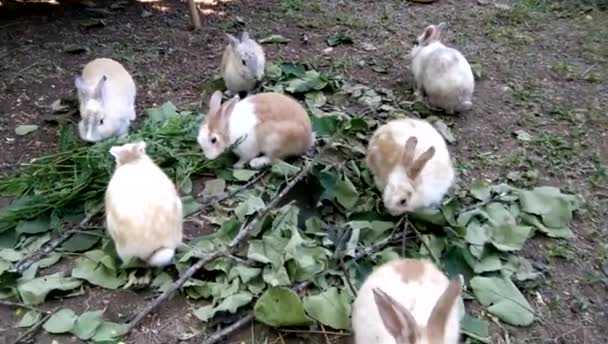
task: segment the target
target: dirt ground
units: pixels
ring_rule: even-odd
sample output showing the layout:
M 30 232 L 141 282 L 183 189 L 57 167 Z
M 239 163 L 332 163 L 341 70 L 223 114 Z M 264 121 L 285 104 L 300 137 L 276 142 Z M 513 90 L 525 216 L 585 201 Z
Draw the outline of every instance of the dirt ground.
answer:
M 476 86 L 473 111 L 443 120 L 450 123 L 458 141 L 451 147 L 464 182 L 481 179 L 524 185 L 548 184 L 581 194 L 586 202 L 573 227 L 577 237 L 571 241 L 532 239 L 524 253 L 546 277 L 541 285 L 527 289 L 527 297 L 541 319 L 529 328 L 520 329 L 501 325 L 492 325 L 494 343 L 608 343 L 608 189 L 608 81 L 608 12 L 573 4 L 558 6 L 559 1 L 523 0 L 496 6 L 493 1 L 440 1 L 431 5 L 412 5 L 404 0 L 368 1 L 310 0 L 202 1 L 204 28 L 201 32 L 190 32 L 186 3 L 178 1 L 126 1 L 110 9 L 109 2 L 95 1 L 97 9 L 79 7 L 58 9 L 44 14 L 0 13 L 0 174 L 8 173 L 29 159 L 54 149 L 57 127 L 47 120 L 51 115 L 50 105 L 59 98 L 75 96 L 73 80 L 87 61 L 102 56 L 114 58 L 124 64 L 138 84 L 138 111 L 171 100 L 176 104 L 193 107 L 199 102 L 201 84 L 216 74 L 225 40 L 222 32 L 236 32 L 242 24 L 256 39 L 278 33 L 292 40 L 287 45 L 266 45 L 268 61 L 303 61 L 371 86 L 389 88 L 405 100 L 413 100 L 411 75 L 407 57 L 412 40 L 429 24 L 449 23 L 443 41 L 460 49 L 482 75 Z M 166 304 L 129 337 L 128 343 L 176 343 L 203 328 L 190 313 L 190 302 L 179 295 Z M 116 321 L 126 319 L 147 302 L 148 294 L 134 291 L 115 292 L 87 287 L 83 295 L 65 300 L 75 310 L 107 308 L 105 315 Z M 249 327 L 225 343 L 254 342 L 281 343 L 278 333 L 260 327 Z M 10 344 L 16 337 L 14 312 L 0 307 L 0 338 Z M 281 333 L 283 340 L 295 343 L 326 342 L 324 336 L 306 333 Z M 353 38 L 354 45 L 342 45 L 326 52 L 328 35 L 341 32 Z M 41 127 L 27 136 L 15 136 L 15 126 L 33 123 Z M 101 19 L 105 26 L 87 27 L 82 24 L 93 19 Z M 36 343 L 50 343 L 53 339 L 42 333 Z M 350 339 L 331 335 L 328 339 L 348 343 Z M 77 343 L 76 339 L 60 339 L 60 343 Z M 200 336 L 185 342 L 198 342 Z

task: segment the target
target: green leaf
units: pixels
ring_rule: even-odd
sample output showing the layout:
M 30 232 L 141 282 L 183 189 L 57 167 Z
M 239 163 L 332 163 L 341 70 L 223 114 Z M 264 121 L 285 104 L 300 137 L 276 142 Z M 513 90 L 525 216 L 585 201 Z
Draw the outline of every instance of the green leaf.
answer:
M 265 70 L 266 77 L 270 80 L 277 80 L 281 77 L 282 73 L 282 71 L 281 67 L 276 64 L 270 63 L 266 63 Z
M 491 196 L 491 192 L 490 188 L 488 184 L 484 182 L 475 182 L 471 187 L 470 192 L 473 197 L 480 201 L 487 201 Z
M 73 310 L 67 308 L 63 308 L 52 315 L 43 325 L 43 327 L 47 332 L 55 334 L 65 333 L 71 331 L 74 327 L 77 317 Z
M 510 277 L 514 274 L 516 280 L 519 281 L 533 280 L 541 276 L 542 274 L 534 269 L 530 261 L 523 257 L 510 256 L 503 270 L 506 277 Z
M 183 211 L 183 217 L 186 217 L 196 212 L 201 209 L 201 204 L 196 201 L 191 195 L 188 195 L 181 198 Z
M 339 33 L 337 34 L 331 35 L 326 41 L 327 43 L 330 47 L 334 47 L 343 44 L 353 44 L 353 39 L 350 37 L 346 35 Z
M 555 228 L 564 228 L 568 226 L 572 220 L 572 212 L 578 208 L 578 202 L 576 196 L 562 194 L 557 188 L 551 187 L 535 187 L 532 191 L 526 190 L 520 192 L 519 197 L 522 211 L 541 216 L 543 224 L 548 227 Z
M 550 228 L 544 225 L 541 221 L 537 215 L 522 213 L 521 216 L 523 223 L 531 225 L 535 227 L 546 235 L 553 238 L 557 238 L 570 239 L 574 237 L 574 234 L 570 228 L 571 227 L 557 228 Z
M 17 288 L 23 303 L 29 305 L 33 305 L 43 303 L 48 293 L 54 290 L 61 290 L 65 291 L 77 288 L 82 284 L 82 281 L 72 278 L 63 277 L 63 273 L 60 272 L 55 274 L 32 279 L 24 283 L 20 284 Z
M 119 272 L 115 271 L 100 263 L 98 263 L 86 257 L 81 257 L 76 260 L 75 265 L 72 271 L 72 277 L 85 280 L 94 285 L 100 286 L 107 289 L 116 289 L 123 285 L 127 282 L 127 276 L 124 270 Z
M 309 108 L 319 108 L 326 104 L 327 102 L 327 98 L 324 94 L 323 92 L 310 92 L 306 94 L 305 98 L 305 102 Z
M 76 233 L 66 240 L 61 246 L 61 251 L 74 252 L 81 252 L 86 251 L 90 249 L 98 243 L 101 238 L 100 236 L 94 234 L 100 234 L 102 231 L 92 231 L 91 234 L 80 233 Z
M 486 231 L 486 227 L 482 226 L 478 221 L 474 220 L 468 224 L 465 239 L 466 242 L 475 245 L 483 245 L 488 241 L 488 237 Z
M 98 342 L 111 342 L 116 341 L 120 337 L 124 335 L 128 332 L 128 324 L 121 324 L 112 322 L 104 321 L 97 329 L 95 334 L 92 339 L 93 341 Z
M 291 281 L 287 272 L 286 268 L 283 266 L 275 267 L 277 266 L 266 266 L 263 271 L 263 280 L 269 285 L 273 287 L 284 286 L 290 285 Z
M 20 260 L 25 257 L 24 256 L 23 252 L 18 251 L 11 248 L 5 248 L 0 250 L 0 258 L 6 261 L 11 262 L 15 262 Z
M 489 322 L 478 319 L 466 313 L 461 320 L 461 328 L 464 334 L 483 343 L 491 343 L 489 328 Z
M 41 259 L 38 263 L 39 268 L 43 269 L 51 266 L 55 264 L 61 259 L 62 255 L 58 253 L 54 252 L 52 252 L 45 258 Z
M 254 170 L 240 169 L 237 169 L 233 170 L 233 176 L 236 180 L 241 181 L 247 181 L 254 177 L 258 172 Z
M 104 313 L 101 311 L 90 311 L 82 314 L 77 318 L 75 322 L 74 327 L 71 331 L 75 336 L 82 340 L 87 340 L 93 337 L 98 329 L 101 325 L 103 321 L 102 314 Z
M 301 326 L 310 324 L 311 320 L 306 316 L 303 305 L 298 296 L 293 290 L 283 287 L 274 287 L 267 290 L 257 301 L 254 307 L 254 315 L 257 320 L 272 327 L 293 326 Z
M 306 71 L 302 77 L 295 78 L 289 81 L 287 86 L 285 90 L 291 93 L 306 93 L 310 91 L 315 90 L 319 91 L 326 87 L 328 83 L 327 79 L 318 72 L 313 70 L 308 70 L 310 71 Z
M 514 225 L 516 222 L 515 218 L 503 204 L 495 202 L 488 204 L 485 208 L 489 221 L 495 226 L 510 224 Z
M 344 180 L 338 179 L 335 186 L 336 199 L 340 205 L 347 209 L 351 209 L 356 205 L 359 198 L 359 194 L 354 186 L 348 177 L 344 176 Z
M 484 257 L 474 266 L 474 270 L 476 274 L 481 274 L 487 272 L 496 271 L 502 269 L 502 264 L 500 258 L 495 254 L 491 254 Z
M 254 278 L 258 276 L 262 273 L 262 269 L 260 268 L 251 267 L 243 265 L 236 265 L 230 270 L 229 275 L 229 280 L 234 279 L 232 278 L 240 277 L 242 283 L 247 283 Z
M 519 326 L 529 326 L 534 320 L 534 315 L 531 306 L 511 280 L 505 278 L 495 277 L 482 277 L 478 276 L 471 279 L 470 284 L 476 297 L 481 304 L 485 306 L 489 306 L 488 311 L 502 320 L 512 325 Z
M 248 216 L 253 214 L 260 210 L 265 209 L 265 203 L 261 198 L 256 196 L 252 196 L 243 202 L 240 203 L 234 211 L 237 218 L 242 221 Z
M 223 194 L 225 190 L 226 186 L 226 183 L 224 179 L 218 178 L 219 179 L 214 179 L 206 181 L 204 185 L 204 190 L 203 188 L 202 196 L 206 199 L 219 196 Z
M 489 234 L 491 243 L 498 249 L 502 251 L 517 251 L 522 249 L 525 242 L 529 237 L 532 229 L 530 226 L 522 226 L 505 224 L 503 225 L 490 227 Z
M 174 104 L 169 101 L 158 107 L 146 109 L 144 112 L 148 118 L 146 122 L 152 124 L 157 124 L 166 122 L 170 118 L 178 115 L 177 109 Z
M 303 302 L 304 307 L 308 315 L 325 325 L 329 326 L 335 329 L 342 329 L 346 330 L 350 329 L 351 300 L 347 293 L 339 293 L 337 287 L 332 287 L 317 295 L 304 297 Z
M 268 36 L 259 40 L 260 45 L 261 44 L 286 44 L 290 42 L 290 39 L 278 34 L 275 34 Z
M 285 248 L 289 240 L 276 235 L 270 235 L 268 234 L 263 237 L 263 240 L 250 240 L 247 254 L 247 258 L 262 263 L 270 263 L 274 266 L 282 266 L 284 262 L 283 257 Z
M 38 125 L 20 125 L 15 128 L 15 133 L 16 135 L 23 136 L 28 134 L 38 129 Z
M 33 220 L 21 222 L 16 226 L 15 231 L 21 234 L 36 234 L 46 232 L 51 230 L 50 223 L 50 216 L 41 216 Z
M 292 165 L 285 162 L 281 160 L 277 160 L 277 161 L 273 163 L 271 170 L 272 173 L 279 176 L 284 177 L 290 177 L 295 175 L 301 170 L 297 167 Z
M 152 288 L 156 288 L 159 292 L 164 292 L 170 287 L 173 282 L 173 280 L 171 276 L 167 273 L 166 272 L 162 272 L 155 277 L 152 282 L 151 285 Z
M 217 307 L 209 307 L 209 305 L 201 307 L 193 312 L 196 317 L 205 322 L 214 317 L 217 312 L 226 311 L 232 314 L 234 314 L 238 308 L 250 303 L 253 297 L 251 293 L 243 291 L 225 298 Z
M 19 328 L 21 328 L 30 327 L 36 323 L 41 319 L 41 315 L 39 312 L 30 310 L 26 312 L 19 322 L 15 325 Z

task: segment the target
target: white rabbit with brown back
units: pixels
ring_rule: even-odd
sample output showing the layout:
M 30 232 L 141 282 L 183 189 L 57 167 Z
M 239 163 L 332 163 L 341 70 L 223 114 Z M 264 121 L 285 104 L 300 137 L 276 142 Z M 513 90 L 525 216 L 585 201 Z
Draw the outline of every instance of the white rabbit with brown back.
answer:
M 397 259 L 386 263 L 374 270 L 364 282 L 353 305 L 352 324 L 356 344 L 457 344 L 460 336 L 460 311 L 459 302 L 462 286 L 461 278 L 450 280 L 431 262 L 425 259 Z
M 228 91 L 228 95 L 232 96 L 240 93 L 242 96 L 256 88 L 263 78 L 265 70 L 265 55 L 261 46 L 254 40 L 250 36 L 248 32 L 244 31 L 239 38 L 227 33 L 226 37 L 229 43 L 226 47 L 222 57 L 221 68 L 221 73 Z
M 240 157 L 235 167 L 240 168 L 248 164 L 253 168 L 261 168 L 271 164 L 275 160 L 304 154 L 313 146 L 315 138 L 310 119 L 306 111 L 301 104 L 291 97 L 280 93 L 261 93 L 241 99 L 235 96 L 222 104 L 222 95 L 221 91 L 216 91 L 210 99 L 208 112 L 200 129 L 197 140 L 206 158 L 211 160 L 216 158 L 234 144 L 234 153 Z
M 136 118 L 135 107 L 136 88 L 132 77 L 122 65 L 116 61 L 108 58 L 97 58 L 87 64 L 84 68 L 81 75 L 74 80 L 78 95 L 81 120 L 78 125 L 79 134 L 82 139 L 89 142 L 97 142 L 111 137 L 128 135 L 130 123 Z
M 369 141 L 366 161 L 378 188 L 382 193 L 383 203 L 388 212 L 395 216 L 408 212 L 412 212 L 420 208 L 438 205 L 454 182 L 455 178 L 455 173 L 445 140 L 437 130 L 429 123 L 423 120 L 405 118 L 391 121 L 379 127 L 374 133 Z
M 116 162 L 116 168 L 111 178 L 105 194 L 106 223 L 108 231 L 114 241 L 118 255 L 124 263 L 134 257 L 142 260 L 153 266 L 165 266 L 172 263 L 176 247 L 182 243 L 182 203 L 174 184 L 169 178 L 152 160 L 145 152 L 146 143 L 142 141 L 113 147 L 109 150 Z
M 417 43 L 412 49 L 410 53 L 412 60 L 411 66 L 416 86 L 416 96 L 425 99 L 430 106 L 440 108 L 449 114 L 467 111 L 472 107 L 472 98 L 475 84 L 473 72 L 468 62 L 461 52 L 453 48 L 445 46 L 440 40 L 440 35 L 446 24 L 441 22 L 438 26 L 429 25 L 417 39 Z

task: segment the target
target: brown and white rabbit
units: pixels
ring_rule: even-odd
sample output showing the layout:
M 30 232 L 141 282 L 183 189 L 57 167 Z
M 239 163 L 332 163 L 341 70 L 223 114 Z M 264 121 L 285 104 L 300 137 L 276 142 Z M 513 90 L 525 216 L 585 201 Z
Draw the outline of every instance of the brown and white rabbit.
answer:
M 353 305 L 352 324 L 356 344 L 457 344 L 460 336 L 460 322 L 459 301 L 462 285 L 460 277 L 451 281 L 430 261 L 423 259 L 397 259 L 388 262 L 373 271 L 363 284 Z
M 433 206 L 441 202 L 444 196 L 455 180 L 455 173 L 445 140 L 437 130 L 429 123 L 423 120 L 405 118 L 391 121 L 381 126 L 375 131 L 370 140 L 366 159 L 368 167 L 374 176 L 375 182 L 382 195 L 384 205 L 388 212 L 395 216 L 408 212 L 412 212 L 420 208 Z
M 411 66 L 416 86 L 416 95 L 426 100 L 430 106 L 440 108 L 449 114 L 467 111 L 472 107 L 472 98 L 475 84 L 473 72 L 468 62 L 461 52 L 453 48 L 445 46 L 440 40 L 441 31 L 446 27 L 445 22 L 438 25 L 429 25 L 417 39 L 417 43 L 412 49 L 410 53 L 412 60 Z
M 242 94 L 252 91 L 261 81 L 264 75 L 265 69 L 265 55 L 262 47 L 245 31 L 241 34 L 240 39 L 230 34 L 225 34 L 229 43 L 226 47 L 222 58 L 221 67 L 221 73 L 228 91 L 227 93 L 230 97 L 236 94 Z
M 80 75 L 75 80 L 80 107 L 81 120 L 78 125 L 80 137 L 84 140 L 90 142 L 97 142 L 113 136 L 123 136 L 128 134 L 130 123 L 136 116 L 135 108 L 136 86 L 129 72 L 117 61 L 107 58 L 97 58 L 87 64 Z
M 109 150 L 116 162 L 116 168 L 111 178 L 105 194 L 106 221 L 108 230 L 115 243 L 117 252 L 123 262 L 135 257 L 147 262 L 149 265 L 161 267 L 170 264 L 173 260 L 176 247 L 182 243 L 182 202 L 171 179 L 158 167 L 146 153 L 146 143 L 141 141 L 120 146 L 114 146 Z
M 256 169 L 272 164 L 273 160 L 305 154 L 313 145 L 315 138 L 309 116 L 301 104 L 292 97 L 278 93 L 261 93 L 241 99 L 235 96 L 222 104 L 222 94 L 219 90 L 212 95 L 209 104 L 209 110 L 200 129 L 197 140 L 206 158 L 211 160 L 215 159 L 228 148 L 235 144 L 234 153 L 240 157 L 235 167 L 240 168 L 247 164 Z

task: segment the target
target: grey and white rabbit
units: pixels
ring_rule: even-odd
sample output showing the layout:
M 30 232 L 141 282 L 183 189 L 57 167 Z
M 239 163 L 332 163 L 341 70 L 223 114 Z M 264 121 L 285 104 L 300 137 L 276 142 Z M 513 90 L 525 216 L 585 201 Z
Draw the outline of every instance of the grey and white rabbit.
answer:
M 118 62 L 108 58 L 97 58 L 87 64 L 84 68 L 81 76 L 76 77 L 75 81 L 79 102 L 81 120 L 78 125 L 79 134 L 82 139 L 89 142 L 97 142 L 111 137 L 122 136 L 128 134 L 130 123 L 136 118 L 135 106 L 136 88 L 134 80 L 126 69 Z
M 412 49 L 410 53 L 412 60 L 411 66 L 416 86 L 416 95 L 426 100 L 430 106 L 442 109 L 449 114 L 467 111 L 472 108 L 472 98 L 475 84 L 473 72 L 468 62 L 461 52 L 440 42 L 440 35 L 446 24 L 441 22 L 438 26 L 429 25 L 417 39 L 417 43 Z
M 226 37 L 229 43 L 226 47 L 222 58 L 221 67 L 221 73 L 228 91 L 228 97 L 239 94 L 243 97 L 260 83 L 264 76 L 266 59 L 263 49 L 255 40 L 251 38 L 248 32 L 244 31 L 239 38 L 227 33 Z

